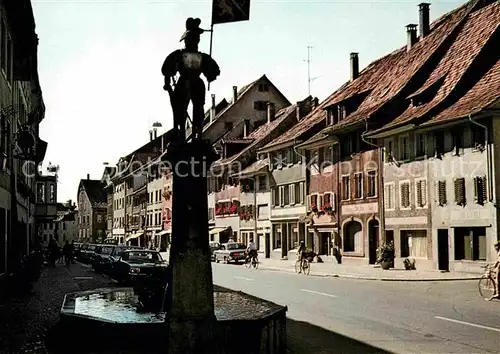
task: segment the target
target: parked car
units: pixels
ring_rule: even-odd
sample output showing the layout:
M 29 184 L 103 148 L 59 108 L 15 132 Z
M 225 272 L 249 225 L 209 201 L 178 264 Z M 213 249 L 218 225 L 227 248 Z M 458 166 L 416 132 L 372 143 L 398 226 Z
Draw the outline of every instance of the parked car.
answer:
M 83 244 L 80 250 L 77 260 L 83 263 L 90 264 L 92 263 L 94 256 L 95 248 L 99 245 L 95 244 L 90 244 L 86 243 L 88 244 Z
M 104 264 L 110 262 L 110 260 L 109 256 L 112 252 L 116 246 L 112 244 L 101 244 L 103 245 L 98 245 L 95 250 L 92 264 L 93 268 L 94 271 L 98 272 L 102 272 L 104 269 Z
M 75 259 L 80 255 L 81 247 L 82 247 L 82 243 L 76 242 L 72 245 L 74 246 L 73 253 L 73 255 Z
M 218 250 L 214 251 L 215 256 L 215 260 L 218 264 L 218 262 L 222 261 L 226 263 L 233 262 L 237 263 L 245 260 L 246 256 L 246 245 L 242 243 L 230 242 L 232 243 L 226 243 L 222 244 Z
M 103 262 L 102 267 L 101 265 L 102 272 L 107 274 L 114 278 L 115 268 L 115 266 L 117 262 L 126 250 L 133 249 L 141 249 L 140 247 L 136 246 L 118 245 L 113 248 L 110 254 L 105 256 L 109 261 L 110 262 Z
M 215 258 L 215 251 L 220 249 L 220 243 L 215 241 L 211 241 L 210 240 L 209 245 L 211 256 L 211 260 L 213 261 L 217 260 Z
M 167 262 L 163 260 L 159 252 L 151 250 L 138 249 L 124 250 L 124 252 L 115 265 L 114 272 L 115 279 L 122 284 L 134 284 L 137 278 L 148 275 L 158 277 L 167 276 Z

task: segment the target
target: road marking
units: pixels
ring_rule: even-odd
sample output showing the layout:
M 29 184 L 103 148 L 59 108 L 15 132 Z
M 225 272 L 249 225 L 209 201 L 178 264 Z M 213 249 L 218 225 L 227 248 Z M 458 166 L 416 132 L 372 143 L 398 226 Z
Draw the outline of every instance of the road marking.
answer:
M 471 323 L 453 319 L 448 318 L 439 316 L 435 316 L 436 319 L 439 319 L 447 321 L 461 324 L 466 325 L 473 327 L 490 330 L 493 331 L 500 332 L 500 329 L 498 328 L 490 327 L 482 325 Z
M 335 295 L 319 292 L 311 290 L 305 289 L 301 289 L 301 291 L 312 293 L 325 296 L 335 298 L 337 298 L 337 296 Z
M 92 280 L 93 278 L 94 277 L 84 276 L 76 276 L 75 275 L 74 280 Z
M 244 277 L 234 276 L 234 278 L 243 280 L 252 281 L 253 281 L 253 279 Z

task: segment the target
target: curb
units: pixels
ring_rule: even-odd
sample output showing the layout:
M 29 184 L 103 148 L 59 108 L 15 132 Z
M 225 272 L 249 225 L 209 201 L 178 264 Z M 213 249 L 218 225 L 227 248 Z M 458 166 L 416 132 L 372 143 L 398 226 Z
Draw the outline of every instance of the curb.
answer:
M 309 276 L 319 277 L 326 278 L 339 278 L 350 279 L 363 280 L 376 281 L 399 282 L 423 282 L 460 281 L 479 280 L 482 276 L 466 277 L 442 278 L 410 278 L 406 279 L 398 278 L 385 278 L 365 276 L 352 275 L 348 274 L 324 273 L 315 273 L 317 274 L 310 273 Z M 283 268 L 263 266 L 260 264 L 259 269 L 267 270 L 271 271 L 291 273 L 295 274 L 295 270 Z

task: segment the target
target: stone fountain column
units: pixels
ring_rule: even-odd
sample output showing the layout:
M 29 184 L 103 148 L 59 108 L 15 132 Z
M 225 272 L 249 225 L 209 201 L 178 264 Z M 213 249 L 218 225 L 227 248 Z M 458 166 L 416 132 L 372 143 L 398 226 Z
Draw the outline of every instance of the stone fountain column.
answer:
M 215 349 L 213 337 L 215 321 L 212 273 L 209 246 L 208 221 L 207 176 L 210 166 L 218 158 L 210 143 L 203 141 L 196 141 L 188 143 L 170 144 L 167 151 L 166 159 L 173 172 L 172 203 L 172 238 L 170 254 L 171 275 L 172 279 L 167 291 L 167 313 L 166 320 L 168 327 L 168 341 L 169 353 L 213 353 Z

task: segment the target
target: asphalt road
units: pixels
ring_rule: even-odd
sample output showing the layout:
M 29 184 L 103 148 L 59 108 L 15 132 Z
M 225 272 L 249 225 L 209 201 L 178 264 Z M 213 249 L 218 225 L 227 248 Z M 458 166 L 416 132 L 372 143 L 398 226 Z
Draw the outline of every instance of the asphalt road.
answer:
M 288 307 L 288 344 L 291 352 L 344 353 L 388 352 L 397 353 L 500 353 L 500 301 L 487 302 L 479 296 L 476 281 L 420 282 L 388 282 L 316 277 L 263 270 L 255 270 L 236 265 L 213 264 L 213 278 L 215 284 L 244 292 Z

